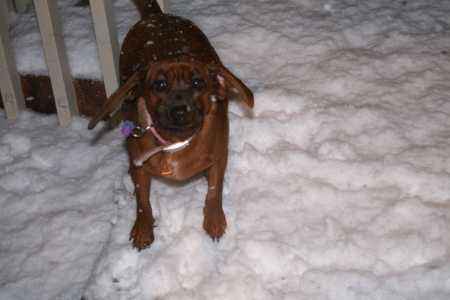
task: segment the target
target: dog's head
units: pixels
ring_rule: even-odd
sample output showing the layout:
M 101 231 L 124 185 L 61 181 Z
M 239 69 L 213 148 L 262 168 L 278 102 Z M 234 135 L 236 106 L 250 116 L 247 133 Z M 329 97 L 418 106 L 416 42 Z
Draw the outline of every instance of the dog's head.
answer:
M 245 84 L 224 67 L 210 66 L 188 55 L 172 56 L 159 60 L 136 72 L 113 94 L 89 123 L 89 129 L 93 129 L 101 119 L 121 106 L 124 101 L 133 101 L 139 98 L 143 98 L 145 102 L 145 107 L 151 116 L 155 124 L 159 129 L 176 134 L 190 133 L 199 129 L 203 124 L 204 117 L 208 114 L 213 101 L 227 101 L 228 88 L 236 88 L 245 103 L 252 109 L 254 103 L 253 94 Z M 139 119 L 142 120 L 143 108 L 138 108 Z

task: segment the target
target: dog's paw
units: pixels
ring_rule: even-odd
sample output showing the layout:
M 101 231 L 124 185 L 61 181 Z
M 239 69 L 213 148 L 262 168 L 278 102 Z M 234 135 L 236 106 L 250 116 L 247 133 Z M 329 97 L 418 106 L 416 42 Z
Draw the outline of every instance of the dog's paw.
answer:
M 204 209 L 204 218 L 203 227 L 206 232 L 214 241 L 219 240 L 225 232 L 227 225 L 226 218 L 222 208 L 216 210 L 208 209 L 206 206 Z
M 133 239 L 133 248 L 137 248 L 139 251 L 149 247 L 154 240 L 154 235 L 153 231 L 154 221 L 152 220 L 148 220 L 136 219 L 133 227 L 130 233 L 130 240 Z

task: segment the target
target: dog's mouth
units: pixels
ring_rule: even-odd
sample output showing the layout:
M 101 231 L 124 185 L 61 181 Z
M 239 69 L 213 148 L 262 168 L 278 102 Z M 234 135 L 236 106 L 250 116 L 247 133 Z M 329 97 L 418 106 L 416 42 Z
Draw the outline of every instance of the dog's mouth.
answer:
M 176 104 L 170 105 L 165 105 L 163 109 L 160 110 L 160 115 L 158 119 L 157 124 L 163 129 L 171 132 L 178 133 L 182 134 L 198 130 L 202 126 L 203 120 L 202 116 L 199 109 L 193 105 L 174 103 Z

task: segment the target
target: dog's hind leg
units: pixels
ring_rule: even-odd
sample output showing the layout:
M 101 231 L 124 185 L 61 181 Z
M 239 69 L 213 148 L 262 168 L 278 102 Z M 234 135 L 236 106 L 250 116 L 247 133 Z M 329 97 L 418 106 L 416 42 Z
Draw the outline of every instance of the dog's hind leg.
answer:
M 152 210 L 150 202 L 150 196 L 151 174 L 140 170 L 141 168 L 135 166 L 132 162 L 130 165 L 129 174 L 130 174 L 135 187 L 135 193 L 137 204 L 136 220 L 130 234 L 130 240 L 133 239 L 133 246 L 139 250 L 145 249 L 147 247 L 154 241 L 154 237 L 153 228 L 155 221 L 152 214 Z
M 208 180 L 208 190 L 205 203 L 203 228 L 214 241 L 219 239 L 225 232 L 227 225 L 226 218 L 222 208 L 222 198 L 224 174 L 226 169 L 228 152 L 226 153 L 223 158 L 206 170 L 206 176 Z

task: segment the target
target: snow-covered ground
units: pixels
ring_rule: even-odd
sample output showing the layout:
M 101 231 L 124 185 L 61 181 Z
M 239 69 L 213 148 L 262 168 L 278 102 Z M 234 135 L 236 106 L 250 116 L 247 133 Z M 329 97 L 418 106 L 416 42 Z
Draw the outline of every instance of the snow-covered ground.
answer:
M 224 208 L 228 223 L 226 234 L 218 243 L 212 242 L 202 229 L 202 210 L 207 182 L 201 175 L 183 183 L 154 180 L 151 199 L 157 224 L 155 244 L 141 252 L 132 249 L 128 236 L 136 214 L 131 180 L 126 173 L 128 164 L 122 136 L 104 124 L 92 132 L 87 130 L 88 117 L 77 117 L 69 128 L 58 127 L 58 118 L 25 111 L 17 121 L 6 120 L 4 111 L 0 111 L 0 299 L 169 299 L 450 299 L 450 65 L 450 1 L 407 0 L 403 1 L 303 0 L 280 1 L 172 0 L 172 13 L 192 19 L 208 36 L 226 65 L 255 92 L 255 109 L 249 111 L 238 101 L 232 101 L 229 114 L 231 123 L 230 154 L 224 189 Z M 95 79 L 101 78 L 99 64 L 88 60 L 97 56 L 89 24 L 87 7 L 65 6 L 61 10 L 62 18 L 71 25 L 64 30 L 67 37 L 74 76 Z M 19 21 L 33 24 L 32 9 L 24 16 L 13 15 L 13 39 L 21 72 L 45 74 L 46 70 L 35 56 L 42 53 L 37 37 Z M 115 4 L 121 39 L 139 16 L 130 0 L 116 0 Z

